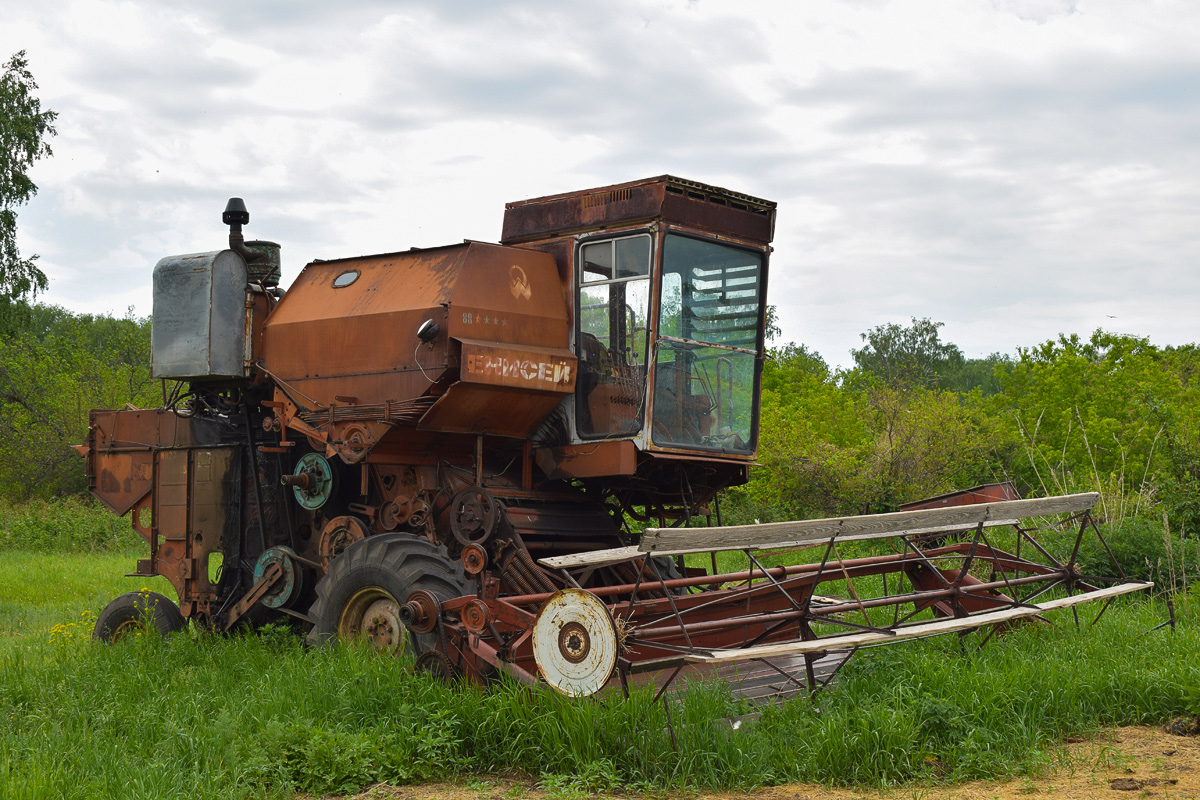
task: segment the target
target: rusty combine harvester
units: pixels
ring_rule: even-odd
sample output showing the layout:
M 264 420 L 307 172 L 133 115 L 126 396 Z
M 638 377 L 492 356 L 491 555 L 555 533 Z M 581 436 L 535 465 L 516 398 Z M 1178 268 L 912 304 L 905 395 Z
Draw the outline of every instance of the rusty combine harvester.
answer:
M 820 658 L 877 643 L 975 628 L 1144 588 L 1144 583 L 1105 584 L 1041 547 L 1025 519 L 1062 515 L 1084 536 L 1095 494 L 1029 500 L 966 496 L 895 514 L 725 527 L 688 527 L 697 517 L 710 523 L 719 491 L 745 482 L 755 455 L 768 267 L 776 204 L 715 187 L 664 177 L 508 204 L 500 244 L 478 242 L 308 263 L 286 294 L 279 289 L 279 245 L 244 241 L 245 205 L 232 199 L 222 219 L 230 228 L 228 249 L 162 259 L 154 270 L 153 375 L 165 380 L 162 409 L 94 411 L 84 452 L 90 489 L 113 513 L 126 514 L 150 548 L 136 575 L 162 575 L 176 588 L 179 606 L 158 595 L 150 619 L 165 632 L 193 621 L 218 630 L 288 618 L 307 630 L 310 641 L 365 640 L 380 650 L 412 653 L 417 668 L 479 680 L 500 672 L 580 697 L 651 674 L 663 688 L 680 673 L 760 670 L 779 677 L 789 689 L 817 687 Z M 127 594 L 104 609 L 95 634 L 108 640 L 145 621 L 137 598 Z M 897 543 L 891 554 L 842 558 L 846 542 L 887 538 Z M 778 549 L 819 548 L 809 564 L 779 563 Z M 994 544 L 996 526 L 1010 530 L 1008 551 Z M 629 519 L 649 526 L 636 535 Z

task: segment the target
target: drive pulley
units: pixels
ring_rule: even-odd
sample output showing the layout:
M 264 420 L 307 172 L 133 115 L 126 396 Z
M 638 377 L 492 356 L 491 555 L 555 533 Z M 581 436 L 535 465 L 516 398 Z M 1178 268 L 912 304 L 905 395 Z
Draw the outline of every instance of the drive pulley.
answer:
M 458 492 L 452 500 L 450 510 L 450 528 L 456 539 L 463 545 L 481 545 L 489 539 L 497 528 L 501 512 L 498 502 L 487 490 L 480 487 L 468 487 Z
M 293 473 L 282 478 L 283 485 L 292 487 L 295 499 L 303 508 L 314 511 L 325 505 L 334 492 L 334 476 L 332 468 L 327 459 L 320 453 L 310 452 L 299 458 Z
M 282 608 L 299 595 L 303 584 L 303 574 L 301 565 L 296 554 L 291 548 L 284 546 L 276 546 L 264 551 L 256 562 L 253 575 L 255 584 L 263 580 L 274 565 L 279 565 L 279 574 L 259 600 L 267 608 Z

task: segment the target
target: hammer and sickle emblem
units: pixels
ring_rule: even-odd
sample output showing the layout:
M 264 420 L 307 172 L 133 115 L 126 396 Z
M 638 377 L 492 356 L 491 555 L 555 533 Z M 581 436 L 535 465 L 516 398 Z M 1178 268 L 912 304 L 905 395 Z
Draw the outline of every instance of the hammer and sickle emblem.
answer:
M 510 291 L 515 299 L 530 299 L 532 292 L 527 276 L 523 269 L 517 265 L 512 265 L 510 269 Z

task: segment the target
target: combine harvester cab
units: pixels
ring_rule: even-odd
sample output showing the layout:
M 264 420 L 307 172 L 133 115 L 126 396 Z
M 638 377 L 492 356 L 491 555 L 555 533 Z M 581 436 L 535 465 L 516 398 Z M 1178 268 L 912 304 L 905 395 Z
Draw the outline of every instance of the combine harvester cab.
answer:
M 1096 495 L 988 502 L 875 516 L 732 527 L 710 526 L 719 491 L 745 482 L 755 456 L 773 203 L 715 187 L 664 177 L 508 204 L 501 244 L 479 242 L 309 263 L 286 293 L 278 289 L 280 246 L 242 240 L 249 213 L 236 197 L 227 207 L 228 249 L 163 259 L 154 271 L 153 374 L 165 381 L 162 409 L 94 411 L 84 452 L 91 491 L 116 514 L 130 513 L 150 552 L 135 574 L 165 576 L 180 602 L 157 596 L 156 624 L 166 632 L 188 620 L 219 629 L 286 618 L 307 631 L 310 641 L 365 640 L 378 649 L 411 655 L 419 669 L 483 680 L 499 671 L 579 697 L 655 675 L 664 688 L 678 675 L 752 661 L 785 677 L 789 687 L 816 688 L 818 661 L 828 652 L 999 622 L 1145 587 L 1125 582 L 1108 588 L 1076 571 L 1073 552 L 1055 558 L 1020 520 L 1058 515 L 1087 532 Z M 102 613 L 95 634 L 109 640 L 141 621 L 137 597 L 124 596 Z M 890 554 L 842 558 L 846 543 L 885 538 L 897 542 Z M 929 535 L 964 531 L 965 540 L 931 546 Z M 815 548 L 809 565 L 774 551 Z M 992 528 L 1010 527 L 1003 550 Z M 650 527 L 635 535 L 630 519 Z

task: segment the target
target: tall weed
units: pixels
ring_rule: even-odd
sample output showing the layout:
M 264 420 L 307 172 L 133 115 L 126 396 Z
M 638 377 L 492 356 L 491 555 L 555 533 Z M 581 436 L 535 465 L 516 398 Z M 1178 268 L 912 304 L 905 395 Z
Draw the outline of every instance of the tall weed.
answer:
M 131 528 L 129 519 L 116 517 L 110 511 L 89 498 L 67 497 L 51 500 L 37 500 L 15 505 L 0 498 L 0 550 L 22 550 L 60 553 L 75 552 L 125 551 L 144 546 L 144 542 Z

